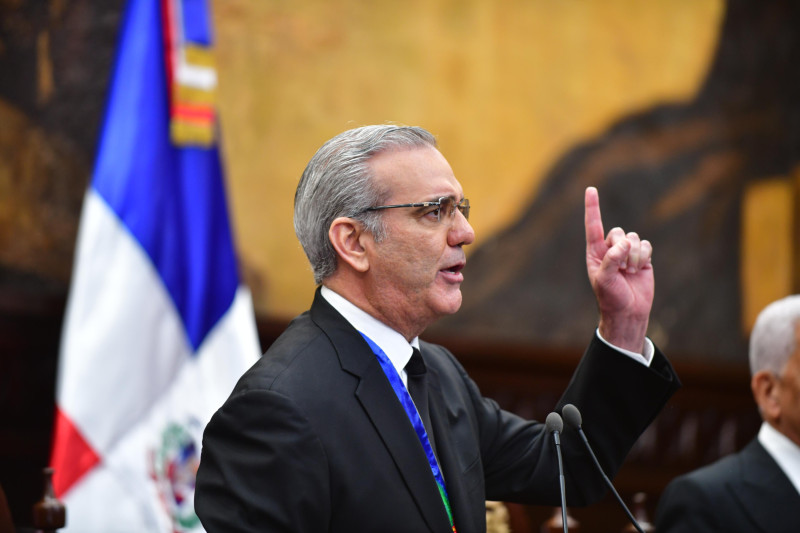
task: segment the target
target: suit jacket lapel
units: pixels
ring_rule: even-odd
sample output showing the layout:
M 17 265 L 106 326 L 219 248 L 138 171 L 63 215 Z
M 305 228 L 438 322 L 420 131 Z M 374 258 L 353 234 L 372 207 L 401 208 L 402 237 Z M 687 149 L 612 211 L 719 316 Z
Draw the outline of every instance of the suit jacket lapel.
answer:
M 396 397 L 380 366 L 376 363 L 373 371 L 362 376 L 356 395 L 370 418 L 392 456 L 421 512 L 432 531 L 442 532 L 450 529 L 449 522 L 435 481 L 426 457 L 415 432 L 408 421 L 406 414 Z
M 774 460 L 755 438 L 740 452 L 743 484 L 733 486 L 732 490 L 740 501 L 745 509 L 764 532 L 768 532 L 785 530 L 786 526 L 787 515 L 782 512 L 775 512 L 776 509 L 785 509 L 789 515 L 800 506 L 800 495 Z
M 471 501 L 469 488 L 464 483 L 464 475 L 458 455 L 459 446 L 453 439 L 453 434 L 449 427 L 449 420 L 450 416 L 444 396 L 439 385 L 438 373 L 432 365 L 428 365 L 428 395 L 431 423 L 437 444 L 437 450 L 441 469 L 443 473 L 454 519 L 455 525 L 459 533 L 485 532 L 485 501 Z
M 393 389 L 371 349 L 361 336 L 317 291 L 311 310 L 311 317 L 326 333 L 334 346 L 343 369 L 359 378 L 359 383 L 354 393 L 390 453 L 421 513 L 432 531 L 441 532 L 450 530 L 449 521 L 423 449 L 413 428 Z

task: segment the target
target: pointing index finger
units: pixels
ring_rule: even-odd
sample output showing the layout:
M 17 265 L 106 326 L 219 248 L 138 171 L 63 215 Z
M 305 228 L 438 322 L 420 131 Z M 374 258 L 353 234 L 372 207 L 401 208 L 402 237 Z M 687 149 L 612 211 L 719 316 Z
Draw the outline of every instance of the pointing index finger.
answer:
M 601 215 L 599 204 L 599 196 L 596 187 L 588 187 L 585 192 L 585 228 L 587 247 L 593 250 L 600 247 L 599 251 L 601 256 L 607 248 L 605 244 L 605 237 Z

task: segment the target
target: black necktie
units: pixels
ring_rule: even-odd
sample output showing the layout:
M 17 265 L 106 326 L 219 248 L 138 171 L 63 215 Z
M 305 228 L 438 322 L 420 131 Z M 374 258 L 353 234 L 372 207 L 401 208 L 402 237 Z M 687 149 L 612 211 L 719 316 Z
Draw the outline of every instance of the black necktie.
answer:
M 426 379 L 427 369 L 420 352 L 417 348 L 414 348 L 412 356 L 405 368 L 408 380 L 408 391 L 416 407 L 427 433 L 429 441 L 434 452 L 438 458 L 430 417 L 428 405 L 428 392 L 426 384 Z

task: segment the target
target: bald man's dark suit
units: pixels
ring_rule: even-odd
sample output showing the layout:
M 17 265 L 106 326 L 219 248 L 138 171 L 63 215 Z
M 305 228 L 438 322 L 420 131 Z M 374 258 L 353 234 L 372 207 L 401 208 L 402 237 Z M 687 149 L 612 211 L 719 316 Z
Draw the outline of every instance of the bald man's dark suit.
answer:
M 740 452 L 723 458 L 712 464 L 674 479 L 666 488 L 659 502 L 656 519 L 656 532 L 661 533 L 700 533 L 707 532 L 744 533 L 800 533 L 800 495 L 782 470 L 756 438 Z
M 290 531 L 295 532 L 446 532 L 451 528 L 419 440 L 374 354 L 357 331 L 317 293 L 311 310 L 297 318 L 262 358 L 243 377 L 205 429 L 195 502 L 196 511 L 208 532 Z M 484 399 L 455 358 L 445 348 L 422 341 L 420 350 L 427 366 L 428 400 L 437 450 L 459 533 L 485 532 L 485 500 L 525 501 L 553 505 L 559 502 L 557 465 L 553 441 L 540 423 L 526 421 L 500 409 L 492 400 Z M 586 433 L 593 439 L 596 453 L 610 473 L 615 472 L 640 434 L 680 384 L 669 364 L 659 352 L 649 369 L 593 339 L 562 400 L 576 405 L 583 411 Z M 599 499 L 605 488 L 575 436 L 568 433 L 562 437 L 567 471 L 567 496 L 574 505 Z

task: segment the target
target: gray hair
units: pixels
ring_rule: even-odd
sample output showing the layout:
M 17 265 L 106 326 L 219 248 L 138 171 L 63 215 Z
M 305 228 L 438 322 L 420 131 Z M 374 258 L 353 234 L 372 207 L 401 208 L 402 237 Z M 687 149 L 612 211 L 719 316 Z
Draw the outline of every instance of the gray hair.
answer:
M 759 314 L 750 337 L 750 348 L 749 352 L 751 373 L 754 374 L 761 370 L 767 370 L 780 377 L 786 364 L 797 348 L 797 329 L 800 324 L 800 295 L 792 295 L 776 301 L 770 304 Z
M 417 127 L 390 125 L 373 125 L 348 130 L 327 141 L 310 160 L 302 175 L 296 191 L 294 205 L 294 224 L 296 234 L 312 267 L 315 281 L 318 285 L 337 270 L 337 255 L 329 240 L 328 231 L 333 221 L 338 217 L 349 216 L 361 222 L 378 242 L 385 237 L 385 228 L 378 212 L 363 210 L 381 204 L 388 196 L 389 192 L 380 189 L 374 181 L 369 162 L 372 157 L 391 150 L 425 147 L 436 147 L 435 137 L 427 130 Z

